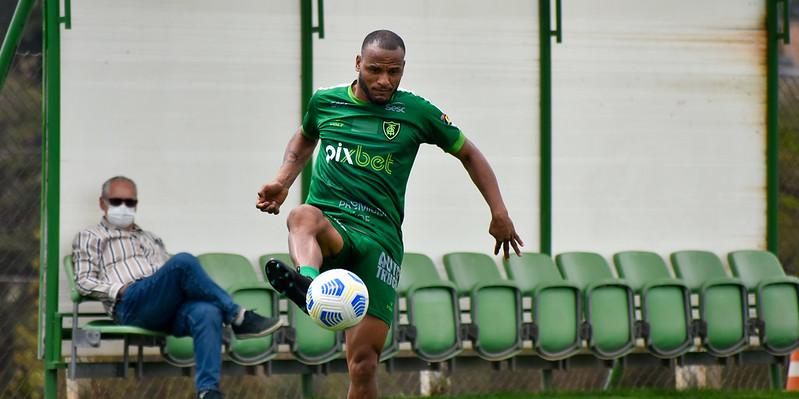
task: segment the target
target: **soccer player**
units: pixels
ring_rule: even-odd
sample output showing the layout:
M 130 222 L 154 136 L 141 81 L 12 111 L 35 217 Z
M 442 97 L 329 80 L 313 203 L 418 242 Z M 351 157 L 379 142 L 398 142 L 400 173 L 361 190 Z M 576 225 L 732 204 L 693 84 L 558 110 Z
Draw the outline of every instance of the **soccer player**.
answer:
M 398 90 L 405 64 L 405 44 L 397 34 L 386 30 L 378 30 L 367 35 L 355 60 L 356 80 L 350 84 L 317 91 L 312 97 L 302 124 L 288 143 L 283 162 L 274 181 L 263 185 L 259 191 L 256 207 L 265 213 L 278 214 L 291 186 L 319 143 L 320 147 L 306 203 L 293 209 L 288 217 L 289 249 L 295 268 L 273 259 L 264 265 L 267 278 L 274 288 L 285 295 L 304 310 L 306 293 L 311 280 L 322 270 L 345 267 L 358 275 L 368 287 L 370 298 L 367 315 L 358 325 L 346 331 L 347 357 L 350 384 L 348 398 L 375 398 L 377 394 L 376 371 L 380 354 L 395 311 L 393 307 L 403 254 L 401 225 L 403 218 L 405 189 L 418 148 L 423 143 L 435 144 L 460 160 L 489 206 L 492 218 L 488 232 L 496 239 L 494 252 L 509 257 L 509 245 L 519 255 L 522 241 L 516 232 L 500 193 L 495 175 L 485 157 L 439 109 L 425 99 L 407 91 Z

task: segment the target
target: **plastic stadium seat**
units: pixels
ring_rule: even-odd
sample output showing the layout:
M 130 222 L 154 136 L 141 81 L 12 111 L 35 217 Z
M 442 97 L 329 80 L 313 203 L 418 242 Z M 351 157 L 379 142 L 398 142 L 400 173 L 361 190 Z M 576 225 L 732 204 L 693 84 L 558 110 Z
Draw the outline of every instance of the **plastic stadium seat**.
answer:
M 428 362 L 441 362 L 457 356 L 462 350 L 462 341 L 460 335 L 460 312 L 457 293 L 455 287 L 451 282 L 441 279 L 432 260 L 425 255 L 416 253 L 405 253 L 402 264 L 400 280 L 397 291 L 399 295 L 406 298 L 408 322 L 413 330 L 412 347 L 418 357 Z
M 664 260 L 657 253 L 638 251 L 626 251 L 614 254 L 614 261 L 619 276 L 625 279 L 631 287 L 640 297 L 641 318 L 647 327 L 648 332 L 645 337 L 648 349 L 653 355 L 663 358 L 672 358 L 681 355 L 690 350 L 693 343 L 690 292 L 684 283 L 672 277 Z
M 70 294 L 73 303 L 72 322 L 71 355 L 69 369 L 69 379 L 77 378 L 77 348 L 81 346 L 99 346 L 103 338 L 123 339 L 123 376 L 127 376 L 129 360 L 129 345 L 136 345 L 138 349 L 137 367 L 140 376 L 142 372 L 143 360 L 142 346 L 158 346 L 163 348 L 164 333 L 134 326 L 120 325 L 109 319 L 105 313 L 81 313 L 79 308 L 81 303 L 93 301 L 100 302 L 92 298 L 82 296 L 77 290 L 76 286 L 74 266 L 72 262 L 72 256 L 68 255 L 63 260 L 63 267 L 69 284 Z M 79 319 L 83 317 L 101 318 L 97 320 L 93 320 L 79 326 Z
M 732 355 L 744 349 L 748 341 L 748 310 L 746 289 L 741 281 L 728 276 L 720 259 L 712 252 L 691 250 L 671 253 L 671 260 L 675 273 L 692 291 L 699 296 L 699 315 L 702 326 L 699 333 L 703 340 L 704 347 L 713 355 L 722 357 Z
M 729 253 L 728 258 L 732 272 L 737 277 L 741 279 L 749 291 L 756 294 L 756 306 L 760 344 L 769 352 L 776 355 L 787 355 L 799 346 L 799 304 L 798 300 L 799 286 L 799 279 L 792 276 L 786 276 L 778 258 L 773 254 L 767 251 L 757 250 L 742 250 Z
M 290 344 L 292 353 L 297 360 L 305 364 L 314 365 L 323 364 L 340 357 L 343 352 L 343 333 L 331 331 L 318 326 L 307 314 L 302 311 L 291 301 L 287 301 L 288 305 L 287 316 L 290 328 L 288 343 Z M 273 253 L 264 255 L 259 258 L 259 270 L 263 273 L 263 266 L 271 257 L 289 264 L 293 264 L 287 253 Z
M 445 254 L 444 263 L 449 279 L 454 282 L 460 296 L 470 296 L 471 323 L 477 327 L 477 337 L 473 341 L 477 355 L 492 362 L 510 358 L 522 350 L 522 311 L 521 294 L 515 283 L 502 279 L 496 264 L 492 258 L 484 254 L 476 253 L 460 252 Z
M 580 334 L 582 321 L 581 294 L 579 288 L 574 284 L 566 281 L 562 278 L 553 261 L 548 255 L 539 253 L 523 253 L 521 257 L 513 256 L 503 261 L 508 277 L 518 285 L 523 296 L 532 297 L 532 318 L 537 330 L 533 346 L 541 357 L 548 360 L 557 360 L 567 358 L 581 349 L 582 339 Z
M 203 268 L 216 283 L 229 292 L 234 301 L 246 309 L 255 310 L 260 314 L 267 317 L 279 315 L 279 306 L 277 293 L 266 284 L 258 278 L 249 260 L 242 255 L 226 253 L 210 253 L 199 255 L 198 259 Z M 265 362 L 277 355 L 278 349 L 278 342 L 273 334 L 268 336 L 244 339 L 238 339 L 231 333 L 228 355 L 234 362 L 244 365 L 253 365 Z M 170 348 L 169 341 L 166 348 Z
M 625 281 L 613 277 L 610 267 L 603 257 L 595 253 L 583 252 L 569 252 L 557 255 L 556 262 L 562 274 L 566 279 L 575 283 L 581 288 L 584 294 L 584 303 L 585 317 L 591 328 L 589 347 L 597 357 L 604 359 L 615 359 L 623 356 L 633 349 L 635 343 L 634 324 L 634 304 L 632 291 Z

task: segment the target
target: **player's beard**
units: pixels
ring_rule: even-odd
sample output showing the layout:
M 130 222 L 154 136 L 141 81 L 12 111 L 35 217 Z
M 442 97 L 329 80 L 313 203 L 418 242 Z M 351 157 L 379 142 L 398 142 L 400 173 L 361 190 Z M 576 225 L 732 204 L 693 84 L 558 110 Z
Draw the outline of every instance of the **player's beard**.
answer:
M 359 71 L 358 78 L 358 84 L 361 89 L 365 94 L 370 102 L 377 105 L 384 105 L 390 102 L 396 92 L 397 88 L 394 88 L 387 100 L 383 101 L 375 99 L 372 95 L 362 76 L 362 72 Z

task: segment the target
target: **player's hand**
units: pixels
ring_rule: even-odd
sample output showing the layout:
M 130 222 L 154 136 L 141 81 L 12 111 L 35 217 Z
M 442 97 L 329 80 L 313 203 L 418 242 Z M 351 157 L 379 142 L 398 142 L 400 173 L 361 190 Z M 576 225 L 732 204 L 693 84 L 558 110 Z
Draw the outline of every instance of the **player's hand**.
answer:
M 288 194 L 288 187 L 286 187 L 282 184 L 278 182 L 272 182 L 263 185 L 258 193 L 258 197 L 256 203 L 256 207 L 263 212 L 266 212 L 272 214 L 279 214 L 280 207 L 285 200 Z
M 489 229 L 489 233 L 495 238 L 496 242 L 494 250 L 494 254 L 497 255 L 502 247 L 503 251 L 503 255 L 504 259 L 509 259 L 509 248 L 511 245 L 517 256 L 522 256 L 519 247 L 524 245 L 521 239 L 516 232 L 512 221 L 506 212 L 498 215 L 494 215 L 492 218 Z

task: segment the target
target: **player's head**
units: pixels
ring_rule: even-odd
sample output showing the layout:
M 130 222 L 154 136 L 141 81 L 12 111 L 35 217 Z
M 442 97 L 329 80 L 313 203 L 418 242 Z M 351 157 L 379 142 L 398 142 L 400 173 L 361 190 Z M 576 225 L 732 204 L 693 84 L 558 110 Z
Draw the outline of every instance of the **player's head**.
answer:
M 405 46 L 403 41 L 396 33 L 386 30 L 378 30 L 366 35 L 361 48 L 361 54 L 356 56 L 356 70 L 358 74 L 358 85 L 370 102 L 377 104 L 385 104 L 389 102 L 399 86 L 404 71 L 405 61 Z

